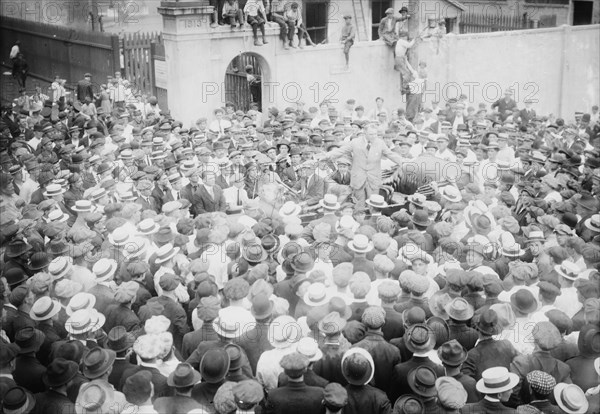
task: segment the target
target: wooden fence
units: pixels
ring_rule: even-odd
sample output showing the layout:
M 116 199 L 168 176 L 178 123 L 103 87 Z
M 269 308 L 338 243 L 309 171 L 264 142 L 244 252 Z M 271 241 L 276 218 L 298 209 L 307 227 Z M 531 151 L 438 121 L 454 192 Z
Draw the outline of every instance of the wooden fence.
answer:
M 121 40 L 121 53 L 123 54 L 124 78 L 129 80 L 133 87 L 144 94 L 154 94 L 154 77 L 151 46 L 153 42 L 158 43 L 162 43 L 162 38 L 160 32 L 151 32 L 149 33 L 125 33 Z
M 107 76 L 114 75 L 115 71 L 119 70 L 119 36 L 104 33 L 70 29 L 65 27 L 1 16 L 0 21 L 0 49 L 2 53 L 1 59 L 4 70 L 11 68 L 12 64 L 9 59 L 9 53 L 15 41 L 19 40 L 21 44 L 20 48 L 29 66 L 30 72 L 29 76 L 44 83 L 53 81 L 56 75 L 67 80 L 67 85 L 72 87 L 87 72 L 92 73 L 92 80 L 96 91 L 98 84 L 105 83 Z M 7 93 L 3 90 L 2 95 Z
M 533 22 L 525 16 L 497 15 L 465 14 L 462 14 L 460 18 L 459 28 L 461 34 L 466 33 L 477 33 L 519 30 L 533 28 L 534 26 Z

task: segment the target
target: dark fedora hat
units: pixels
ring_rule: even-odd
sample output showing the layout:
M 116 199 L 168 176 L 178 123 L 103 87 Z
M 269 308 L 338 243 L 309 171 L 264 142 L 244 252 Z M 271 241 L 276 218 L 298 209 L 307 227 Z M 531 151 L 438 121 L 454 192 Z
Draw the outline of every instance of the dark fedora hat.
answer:
M 410 371 L 407 378 L 408 383 L 411 389 L 416 395 L 427 398 L 436 396 L 437 392 L 435 385 L 437 378 L 435 371 L 430 366 L 420 366 Z
M 227 344 L 224 348 L 229 356 L 230 362 L 229 372 L 234 371 L 242 367 L 242 353 L 241 349 L 238 345 L 234 344 Z
M 200 362 L 200 373 L 202 378 L 205 382 L 214 384 L 222 381 L 226 376 L 229 370 L 230 364 L 230 359 L 228 353 L 223 349 L 211 349 L 205 353 Z
M 42 380 L 49 388 L 55 388 L 63 385 L 67 383 L 77 375 L 78 371 L 78 364 L 72 361 L 68 361 L 63 358 L 55 358 L 48 366 L 46 372 L 42 376 Z
M 16 332 L 15 337 L 15 342 L 20 348 L 19 354 L 23 354 L 32 352 L 36 352 L 39 350 L 45 339 L 45 334 L 39 330 L 32 327 L 25 327 Z
M 99 377 L 106 373 L 112 366 L 116 358 L 116 351 L 105 349 L 97 347 L 89 351 L 84 357 L 82 361 L 83 369 L 82 371 L 85 376 L 90 379 L 94 379 Z
M 191 365 L 187 363 L 180 363 L 170 375 L 167 379 L 167 385 L 171 387 L 178 388 L 184 388 L 192 386 L 201 381 L 201 377 L 200 373 L 193 369 Z
M 498 324 L 498 316 L 496 312 L 492 309 L 488 309 L 480 315 L 479 320 L 476 326 L 476 329 L 483 334 L 490 336 L 495 335 L 499 333 L 500 328 Z
M 26 414 L 31 412 L 35 406 L 36 401 L 32 394 L 24 388 L 17 386 L 7 389 L 3 396 L 2 408 L 2 412 L 8 414 Z
M 114 326 L 109 332 L 107 336 L 107 344 L 108 348 L 109 348 L 117 353 L 122 352 L 132 347 L 135 341 L 135 337 L 131 334 L 127 332 L 126 328 L 122 326 Z
M 14 258 L 18 257 L 32 249 L 32 247 L 24 241 L 20 239 L 13 239 L 8 245 L 5 255 L 10 258 Z
M 30 261 L 29 268 L 33 270 L 40 270 L 45 268 L 49 265 L 51 260 L 49 256 L 46 252 L 39 252 L 35 253 L 31 256 Z
M 537 301 L 532 293 L 529 289 L 523 288 L 517 291 L 511 295 L 510 300 L 511 304 L 513 308 L 524 314 L 529 314 L 533 312 L 537 309 L 538 305 Z
M 426 324 L 416 324 L 410 327 L 406 334 L 405 343 L 407 348 L 414 353 L 415 352 L 427 352 L 433 349 L 436 341 L 435 334 L 431 327 Z
M 15 267 L 8 270 L 3 274 L 5 278 L 9 287 L 13 288 L 27 280 L 27 276 L 23 270 Z
M 61 342 L 54 354 L 55 358 L 63 358 L 69 361 L 74 361 L 79 365 L 84 354 L 86 349 L 82 342 L 78 340 L 69 340 Z
M 430 223 L 431 225 L 431 220 L 429 219 L 428 212 L 427 210 L 418 210 L 412 215 L 411 220 L 414 224 L 423 227 L 427 227 Z
M 444 363 L 442 364 L 452 367 L 457 367 L 463 363 L 467 358 L 467 351 L 455 338 L 443 344 L 438 350 L 438 355 L 439 359 Z

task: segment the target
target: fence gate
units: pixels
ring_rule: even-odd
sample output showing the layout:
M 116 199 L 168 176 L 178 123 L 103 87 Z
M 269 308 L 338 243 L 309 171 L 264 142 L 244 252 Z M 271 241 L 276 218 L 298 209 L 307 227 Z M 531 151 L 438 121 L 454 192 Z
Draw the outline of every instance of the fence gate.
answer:
M 226 102 L 231 102 L 235 104 L 236 110 L 240 110 L 247 111 L 252 100 L 250 89 L 246 76 L 245 68 L 248 64 L 253 67 L 252 74 L 262 77 L 262 69 L 257 57 L 243 52 L 231 61 L 226 71 L 225 78 L 225 98 Z M 258 102 L 260 110 L 261 102 Z
M 151 46 L 152 42 L 161 42 L 161 34 L 157 32 L 149 33 L 124 33 L 121 46 L 123 57 L 123 62 L 124 78 L 130 81 L 134 88 L 147 95 L 154 93 L 154 76 L 152 64 L 152 57 Z

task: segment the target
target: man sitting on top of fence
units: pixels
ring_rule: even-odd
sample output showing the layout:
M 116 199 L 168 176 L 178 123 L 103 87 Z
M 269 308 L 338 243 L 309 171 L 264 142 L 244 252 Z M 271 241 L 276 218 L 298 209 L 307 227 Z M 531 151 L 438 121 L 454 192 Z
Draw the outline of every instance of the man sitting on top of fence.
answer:
M 237 28 L 235 27 L 243 28 L 244 23 L 243 19 L 243 15 L 242 11 L 239 6 L 238 0 L 227 0 L 227 2 L 223 5 L 222 16 L 223 19 L 226 24 L 230 24 L 232 29 Z
M 252 27 L 254 39 L 254 46 L 261 46 L 264 44 L 268 44 L 268 41 L 266 40 L 265 31 L 266 11 L 262 0 L 248 0 L 243 10 L 244 14 L 246 17 L 247 21 Z M 262 43 L 258 38 L 258 32 L 259 27 L 262 35 Z

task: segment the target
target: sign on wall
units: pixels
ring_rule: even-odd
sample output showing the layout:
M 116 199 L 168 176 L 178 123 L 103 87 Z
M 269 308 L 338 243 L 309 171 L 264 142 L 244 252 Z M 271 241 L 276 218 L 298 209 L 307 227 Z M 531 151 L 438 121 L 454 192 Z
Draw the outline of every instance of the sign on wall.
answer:
M 155 86 L 159 88 L 167 89 L 167 66 L 166 61 L 154 59 L 155 79 Z

